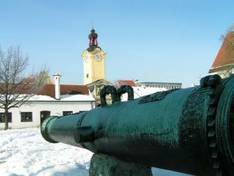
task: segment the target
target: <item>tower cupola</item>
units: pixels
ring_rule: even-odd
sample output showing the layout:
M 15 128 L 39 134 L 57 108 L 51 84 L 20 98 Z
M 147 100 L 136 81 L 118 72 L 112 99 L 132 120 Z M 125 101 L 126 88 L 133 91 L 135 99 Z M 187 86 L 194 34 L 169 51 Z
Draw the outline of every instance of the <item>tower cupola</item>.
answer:
M 84 67 L 84 84 L 86 85 L 94 82 L 98 80 L 104 80 L 105 78 L 105 52 L 99 47 L 97 39 L 98 38 L 98 34 L 95 31 L 95 29 L 91 29 L 90 33 L 88 36 L 89 42 L 89 46 L 82 54 L 83 61 Z
M 96 48 L 98 47 L 98 42 L 97 41 L 98 35 L 95 31 L 95 29 L 92 29 L 90 32 L 89 37 L 88 35 L 89 41 L 89 48 L 86 50 L 91 51 L 92 51 Z

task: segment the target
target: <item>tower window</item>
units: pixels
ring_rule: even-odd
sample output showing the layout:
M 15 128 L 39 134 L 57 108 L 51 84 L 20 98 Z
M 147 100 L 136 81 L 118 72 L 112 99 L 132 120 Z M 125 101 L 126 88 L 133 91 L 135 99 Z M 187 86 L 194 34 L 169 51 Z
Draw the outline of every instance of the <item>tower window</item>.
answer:
M 89 76 L 89 74 L 86 74 L 86 78 L 90 77 Z

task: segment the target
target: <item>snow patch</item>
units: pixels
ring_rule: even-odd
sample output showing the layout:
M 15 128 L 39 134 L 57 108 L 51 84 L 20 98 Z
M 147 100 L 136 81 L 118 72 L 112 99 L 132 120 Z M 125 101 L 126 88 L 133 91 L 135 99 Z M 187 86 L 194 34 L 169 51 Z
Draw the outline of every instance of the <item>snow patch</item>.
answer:
M 46 142 L 40 135 L 40 130 L 36 128 L 31 129 L 11 130 L 0 132 L 0 147 L 1 145 L 0 154 L 0 176 L 14 176 L 18 175 L 29 176 L 47 176 L 51 175 L 62 176 L 74 175 L 83 176 L 88 176 L 89 161 L 91 160 L 92 153 L 87 150 L 63 144 L 62 143 L 54 144 Z
M 92 158 L 93 153 L 85 149 L 80 148 L 60 143 L 53 144 L 45 141 L 42 137 L 40 133 L 40 129 L 36 128 L 30 128 L 28 129 L 16 129 L 4 131 L 0 131 L 0 176 L 88 176 L 88 172 L 91 156 Z M 152 170 L 154 176 L 182 176 L 185 174 L 179 174 L 174 172 L 161 170 L 153 168 Z

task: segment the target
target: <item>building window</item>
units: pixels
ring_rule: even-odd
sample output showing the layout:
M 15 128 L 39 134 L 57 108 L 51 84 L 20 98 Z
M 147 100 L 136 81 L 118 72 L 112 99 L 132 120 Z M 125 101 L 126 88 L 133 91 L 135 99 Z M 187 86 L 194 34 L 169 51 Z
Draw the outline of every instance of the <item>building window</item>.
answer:
M 5 114 L 4 113 L 0 113 L 0 123 L 4 123 L 5 121 L 5 117 L 4 119 Z M 12 121 L 12 113 L 10 113 L 12 112 L 8 113 L 8 122 L 11 123 Z
M 73 113 L 73 111 L 63 111 L 63 116 L 69 115 Z
M 45 119 L 47 119 L 50 115 L 50 111 L 42 111 L 41 110 L 40 115 L 41 125 Z
M 32 122 L 32 112 L 21 112 L 21 122 Z

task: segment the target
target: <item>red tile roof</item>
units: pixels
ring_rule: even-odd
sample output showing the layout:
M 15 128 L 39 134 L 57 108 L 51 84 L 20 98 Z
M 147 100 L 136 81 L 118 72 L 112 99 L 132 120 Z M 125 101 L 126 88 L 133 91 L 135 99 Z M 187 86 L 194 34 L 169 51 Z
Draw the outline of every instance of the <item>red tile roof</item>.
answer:
M 60 89 L 61 95 L 70 94 L 83 94 L 88 95 L 89 93 L 88 87 L 84 85 L 60 85 Z M 53 84 L 47 84 L 36 94 L 41 95 L 46 95 L 51 97 L 55 97 L 55 85 Z
M 117 86 L 127 85 L 132 86 L 136 86 L 135 82 L 132 80 L 118 80 L 117 82 Z
M 226 68 L 231 65 L 233 65 L 234 66 L 234 31 L 230 32 L 226 35 L 223 43 L 212 65 L 212 67 L 209 72 L 214 72 L 218 70 L 222 70 Z

